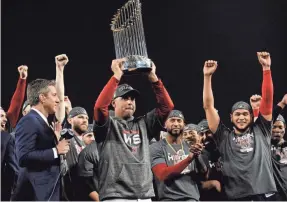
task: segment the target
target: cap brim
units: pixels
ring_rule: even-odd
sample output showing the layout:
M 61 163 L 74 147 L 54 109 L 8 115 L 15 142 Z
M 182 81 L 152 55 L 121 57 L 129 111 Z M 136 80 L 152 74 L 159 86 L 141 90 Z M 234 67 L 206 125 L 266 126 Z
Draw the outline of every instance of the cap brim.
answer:
M 200 130 L 200 132 L 206 132 L 210 130 L 207 128 Z
M 138 91 L 134 89 L 130 90 L 114 98 L 121 97 L 129 95 L 135 98 L 139 97 L 140 95 L 139 91 Z

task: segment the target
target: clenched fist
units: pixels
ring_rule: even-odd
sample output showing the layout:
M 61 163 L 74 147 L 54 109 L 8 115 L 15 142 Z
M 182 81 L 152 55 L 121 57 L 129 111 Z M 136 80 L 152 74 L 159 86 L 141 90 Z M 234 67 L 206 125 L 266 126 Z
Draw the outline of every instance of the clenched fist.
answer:
M 68 62 L 69 60 L 66 54 L 60 54 L 62 55 L 57 55 L 55 58 L 56 67 L 60 69 L 61 70 L 63 70 L 65 66 Z
M 262 98 L 261 96 L 256 94 L 257 95 L 252 95 L 250 98 L 250 104 L 253 110 L 254 109 L 259 109 L 260 107 L 261 102 Z
M 70 141 L 68 140 L 62 139 L 64 140 L 59 141 L 57 146 L 56 147 L 58 154 L 64 154 L 68 153 L 69 149 L 70 149 L 69 144 L 70 146 Z
M 271 64 L 271 58 L 269 53 L 267 52 L 257 52 L 257 56 L 260 64 L 261 64 L 263 68 L 270 68 Z
M 123 59 L 116 59 L 112 61 L 112 63 L 111 68 L 113 72 L 115 77 L 119 80 L 121 79 L 121 77 L 123 74 L 122 67 L 123 69 L 123 63 L 125 60 L 125 58 L 121 58 Z
M 213 74 L 216 70 L 218 65 L 217 66 L 217 61 L 209 60 L 207 61 L 205 61 L 203 71 L 204 75 L 208 76 Z
M 22 79 L 26 79 L 28 75 L 28 67 L 24 65 L 22 65 L 18 67 L 18 71 L 20 75 L 21 80 Z

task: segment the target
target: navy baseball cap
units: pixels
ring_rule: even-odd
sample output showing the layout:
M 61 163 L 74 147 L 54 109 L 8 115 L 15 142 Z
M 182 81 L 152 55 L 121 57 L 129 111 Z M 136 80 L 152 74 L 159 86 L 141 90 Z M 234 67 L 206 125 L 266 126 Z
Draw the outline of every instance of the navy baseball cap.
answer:
M 121 97 L 125 95 L 131 95 L 133 97 L 138 97 L 140 95 L 139 90 L 138 92 L 135 88 L 134 90 L 130 85 L 126 84 L 122 84 L 118 86 L 114 94 L 113 99 L 115 99 L 119 97 Z

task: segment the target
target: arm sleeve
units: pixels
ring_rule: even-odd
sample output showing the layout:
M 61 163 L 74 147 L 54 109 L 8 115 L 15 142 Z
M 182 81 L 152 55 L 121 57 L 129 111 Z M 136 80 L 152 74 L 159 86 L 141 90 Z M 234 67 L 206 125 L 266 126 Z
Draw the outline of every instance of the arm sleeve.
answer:
M 94 108 L 94 119 L 95 123 L 99 126 L 101 126 L 105 124 L 109 116 L 108 106 L 109 106 L 113 98 L 114 92 L 115 92 L 119 82 L 115 77 L 111 77 L 110 79 L 104 88 L 101 92 L 97 100 L 96 101 Z
M 166 162 L 165 161 L 164 154 L 162 150 L 162 147 L 158 144 L 160 143 L 155 143 L 150 146 L 151 159 L 152 163 L 151 161 L 152 170 L 155 176 L 161 181 L 171 178 L 174 176 L 178 175 L 191 163 L 192 159 L 189 157 L 188 157 L 180 162 L 172 166 L 167 166 Z
M 162 129 L 165 121 L 171 110 L 173 110 L 174 106 L 174 105 L 170 97 L 161 80 L 157 80 L 159 81 L 152 83 L 152 85 L 154 92 L 156 96 L 157 104 L 157 108 L 148 113 L 145 117 L 145 121 L 147 125 L 148 129 L 148 134 L 150 141 L 153 137 L 154 138 L 158 140 L 159 138 L 160 132 Z
M 9 108 L 7 112 L 7 116 L 13 128 L 15 127 L 18 120 L 19 116 L 25 96 L 26 83 L 26 79 L 23 79 L 19 78 L 16 89 L 11 100 L 11 102 Z
M 113 98 L 114 92 L 115 92 L 119 82 L 116 78 L 112 76 L 100 94 L 95 104 L 94 109 L 94 117 L 93 130 L 96 134 L 95 140 L 99 143 L 105 141 L 107 134 L 108 136 L 108 131 L 110 123 L 110 120 L 108 107 L 110 104 Z
M 36 125 L 35 121 L 31 118 L 27 118 L 17 125 L 15 134 L 16 140 L 16 145 L 15 143 L 17 157 L 19 161 L 19 166 L 24 167 L 29 167 L 29 165 L 33 165 L 41 163 L 51 163 L 55 160 L 52 148 L 48 149 L 41 150 L 37 149 L 37 136 L 42 134 L 39 134 L 35 127 L 29 127 L 32 125 Z
M 263 71 L 263 75 L 262 90 L 262 99 L 260 107 L 260 113 L 263 115 L 267 115 L 272 114 L 273 100 L 273 83 L 272 79 L 271 72 L 270 70 L 265 70 L 267 71 Z

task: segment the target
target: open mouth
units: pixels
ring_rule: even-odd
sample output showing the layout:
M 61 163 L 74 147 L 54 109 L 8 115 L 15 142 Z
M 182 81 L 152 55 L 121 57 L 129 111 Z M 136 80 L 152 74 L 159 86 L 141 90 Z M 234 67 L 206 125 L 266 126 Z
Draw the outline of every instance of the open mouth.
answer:
M 1 123 L 1 125 L 0 125 L 2 129 L 5 129 L 6 123 Z
M 273 133 L 272 136 L 274 138 L 280 138 L 282 136 L 278 133 Z

